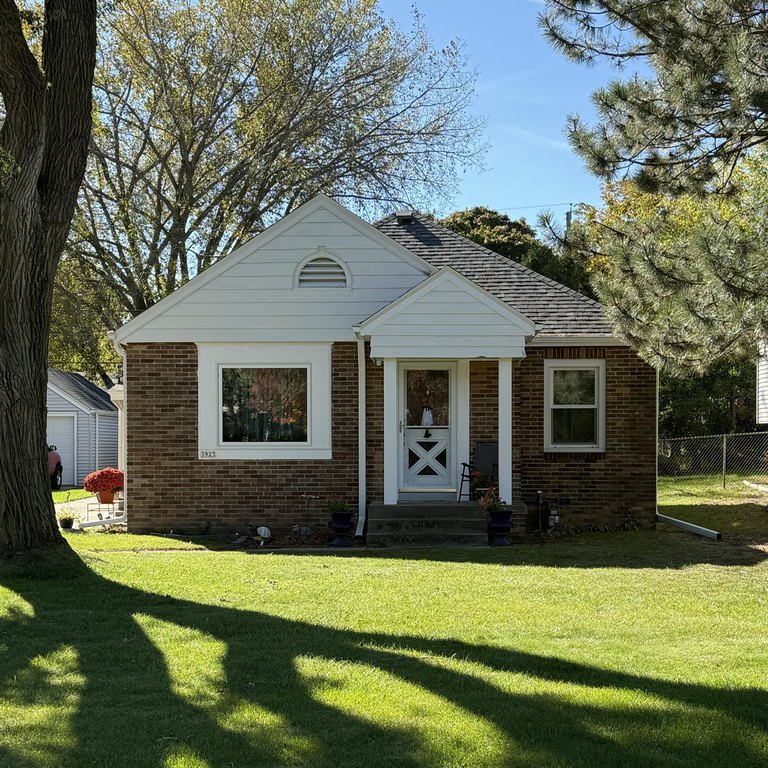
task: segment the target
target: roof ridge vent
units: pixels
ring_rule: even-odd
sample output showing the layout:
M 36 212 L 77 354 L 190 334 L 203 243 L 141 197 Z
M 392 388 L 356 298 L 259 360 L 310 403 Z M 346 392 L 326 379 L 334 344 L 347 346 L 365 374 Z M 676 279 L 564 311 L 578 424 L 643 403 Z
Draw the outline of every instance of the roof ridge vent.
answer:
M 399 225 L 406 225 L 412 223 L 414 218 L 416 214 L 416 211 L 412 209 L 406 209 L 395 212 L 395 216 L 396 220 Z

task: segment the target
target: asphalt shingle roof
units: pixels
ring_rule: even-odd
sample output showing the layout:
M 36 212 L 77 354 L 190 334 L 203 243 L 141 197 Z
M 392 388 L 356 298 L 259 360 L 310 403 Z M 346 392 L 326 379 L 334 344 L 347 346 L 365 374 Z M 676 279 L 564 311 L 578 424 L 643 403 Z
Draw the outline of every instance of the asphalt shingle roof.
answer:
M 449 266 L 521 313 L 536 324 L 539 333 L 560 335 L 575 334 L 610 335 L 612 331 L 601 304 L 579 293 L 461 236 L 443 227 L 427 217 L 415 214 L 408 223 L 398 223 L 395 214 L 373 224 L 383 233 L 437 268 Z
M 48 382 L 87 408 L 106 411 L 117 411 L 116 407 L 111 400 L 107 391 L 90 382 L 78 373 L 66 372 L 55 369 L 48 368 Z

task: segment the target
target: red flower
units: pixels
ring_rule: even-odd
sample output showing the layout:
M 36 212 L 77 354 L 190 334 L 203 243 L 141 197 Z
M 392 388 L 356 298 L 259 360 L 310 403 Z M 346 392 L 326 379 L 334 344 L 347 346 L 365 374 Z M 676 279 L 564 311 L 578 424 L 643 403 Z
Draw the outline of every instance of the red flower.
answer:
M 102 491 L 115 491 L 122 490 L 124 485 L 124 475 L 123 471 L 115 468 L 107 467 L 91 473 L 84 478 L 84 486 L 85 490 L 96 493 Z

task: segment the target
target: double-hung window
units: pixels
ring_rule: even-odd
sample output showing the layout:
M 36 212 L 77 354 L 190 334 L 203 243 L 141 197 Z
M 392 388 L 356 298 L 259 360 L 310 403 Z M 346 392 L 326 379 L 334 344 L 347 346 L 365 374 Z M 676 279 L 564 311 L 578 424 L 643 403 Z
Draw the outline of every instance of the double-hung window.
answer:
M 331 382 L 330 343 L 291 344 L 251 343 L 238 344 L 198 343 L 198 420 L 199 434 L 198 447 L 200 459 L 331 459 Z
M 600 452 L 605 450 L 605 360 L 546 360 L 544 368 L 545 381 L 544 436 L 544 450 L 552 452 Z

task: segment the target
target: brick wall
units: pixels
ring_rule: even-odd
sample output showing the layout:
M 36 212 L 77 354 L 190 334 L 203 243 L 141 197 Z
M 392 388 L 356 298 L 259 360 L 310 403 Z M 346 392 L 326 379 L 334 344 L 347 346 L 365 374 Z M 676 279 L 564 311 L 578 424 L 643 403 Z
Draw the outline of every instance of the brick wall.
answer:
M 379 366 L 370 359 L 370 348 L 366 343 L 366 430 L 367 434 L 366 491 L 367 501 L 383 501 L 384 496 L 383 435 L 384 422 L 383 411 L 383 366 Z
M 194 344 L 134 344 L 128 346 L 128 406 L 127 410 L 129 525 L 132 531 L 159 530 L 196 531 L 209 520 L 215 530 L 245 530 L 249 522 L 265 523 L 278 532 L 305 520 L 303 492 L 323 497 L 311 506 L 309 523 L 324 525 L 327 519 L 324 509 L 328 495 L 341 496 L 356 508 L 358 469 L 356 344 L 334 344 L 332 356 L 333 460 L 198 461 L 197 456 L 197 351 Z M 527 358 L 513 366 L 513 486 L 515 499 L 532 500 L 539 489 L 546 495 L 568 496 L 573 503 L 564 509 L 563 520 L 578 524 L 621 521 L 626 514 L 649 526 L 655 519 L 655 463 L 656 373 L 626 347 L 529 349 Z M 606 452 L 597 454 L 543 452 L 543 359 L 592 358 L 606 359 Z M 370 360 L 366 349 L 367 497 L 368 501 L 383 500 L 383 369 Z M 470 444 L 498 440 L 498 366 L 496 361 L 472 361 L 470 365 Z
M 356 344 L 333 344 L 332 359 L 333 460 L 293 460 L 201 461 L 197 459 L 197 347 L 193 344 L 130 344 L 127 348 L 127 486 L 130 531 L 200 531 L 208 520 L 216 531 L 246 530 L 249 521 L 267 525 L 277 532 L 305 522 L 305 502 L 299 497 L 305 492 L 323 497 L 311 505 L 309 522 L 314 525 L 327 523 L 326 502 L 328 495 L 344 497 L 356 510 L 358 473 L 357 384 Z
M 595 347 L 590 348 L 532 348 L 527 350 L 527 358 L 515 365 L 513 383 L 513 457 L 514 467 L 513 488 L 517 497 L 529 502 L 540 489 L 545 496 L 567 496 L 572 504 L 563 508 L 562 521 L 583 525 L 600 522 L 617 523 L 629 515 L 645 527 L 655 523 L 656 475 L 656 372 L 626 347 Z M 604 358 L 606 362 L 606 451 L 594 454 L 570 453 L 545 453 L 543 448 L 544 400 L 544 359 Z
M 498 442 L 498 360 L 482 360 L 480 361 L 470 361 L 470 384 L 469 388 L 470 406 L 470 463 L 475 461 L 475 450 L 477 442 Z

